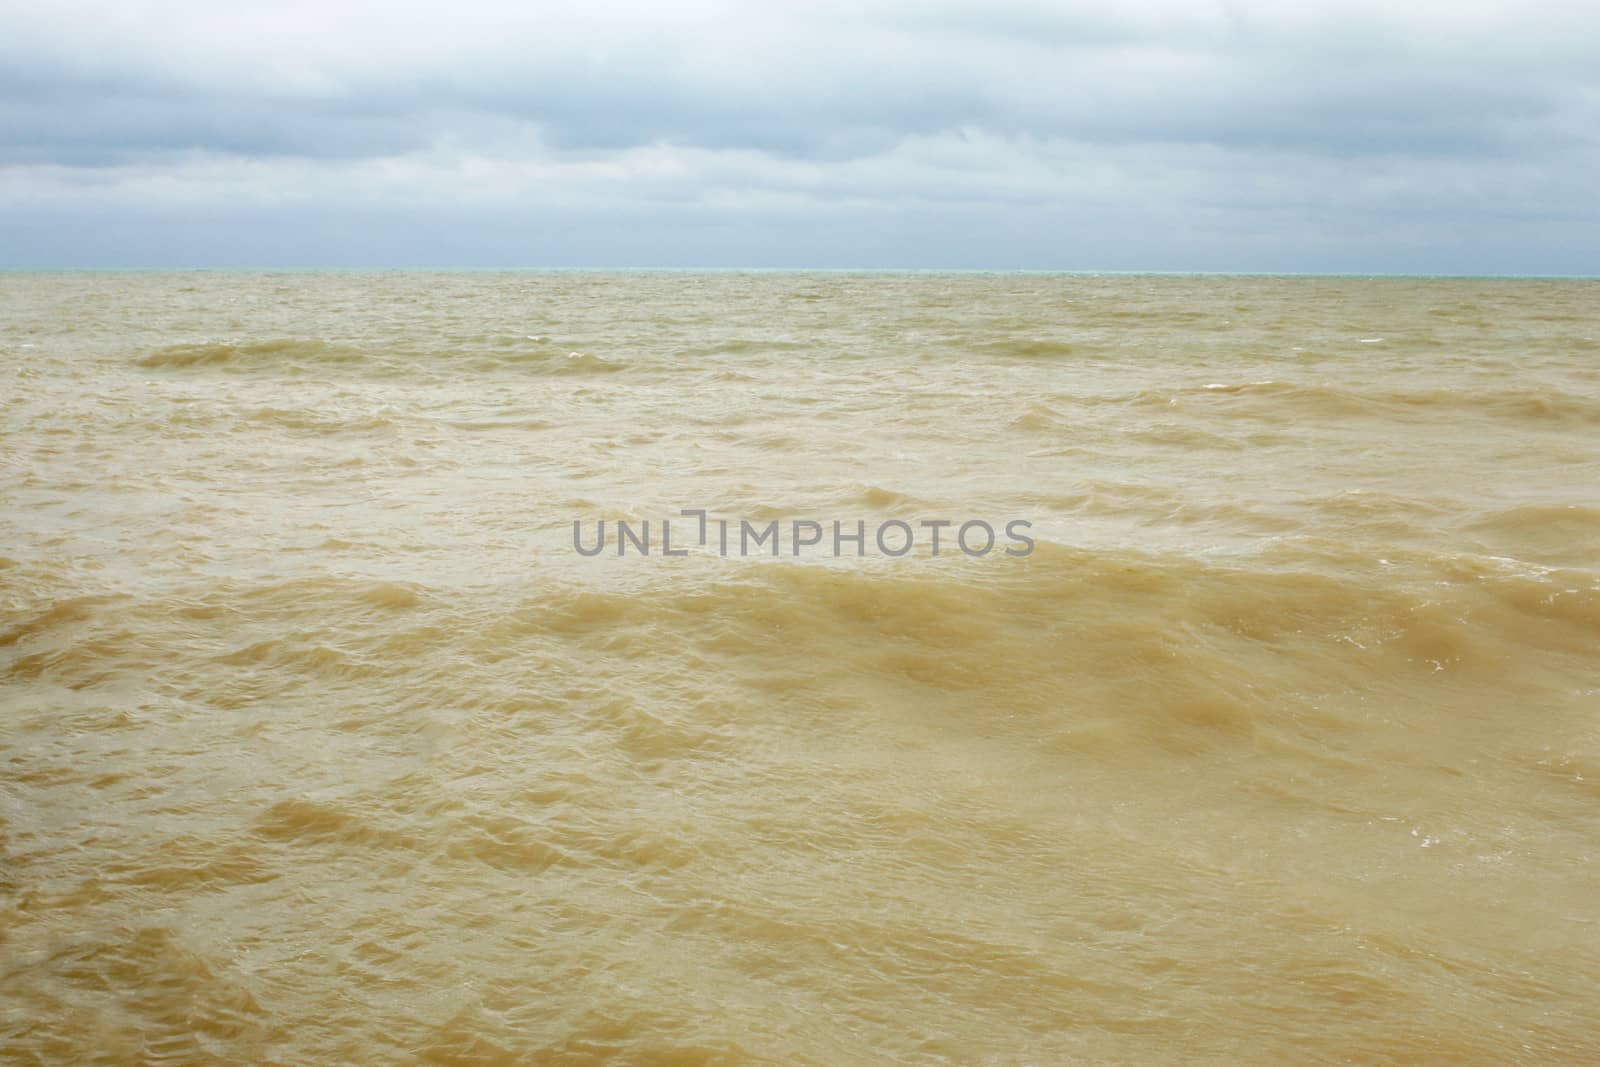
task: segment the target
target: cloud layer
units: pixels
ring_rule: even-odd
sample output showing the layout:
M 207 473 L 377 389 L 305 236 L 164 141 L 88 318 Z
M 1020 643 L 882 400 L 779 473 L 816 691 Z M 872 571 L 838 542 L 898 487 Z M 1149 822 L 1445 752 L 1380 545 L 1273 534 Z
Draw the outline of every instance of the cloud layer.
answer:
M 0 8 L 0 265 L 757 265 L 1599 273 L 1600 21 L 1592 4 L 1115 3 L 603 3 L 582 9 L 481 0 L 429 5 L 346 1 L 242 6 L 175 0 L 147 6 L 68 0 Z

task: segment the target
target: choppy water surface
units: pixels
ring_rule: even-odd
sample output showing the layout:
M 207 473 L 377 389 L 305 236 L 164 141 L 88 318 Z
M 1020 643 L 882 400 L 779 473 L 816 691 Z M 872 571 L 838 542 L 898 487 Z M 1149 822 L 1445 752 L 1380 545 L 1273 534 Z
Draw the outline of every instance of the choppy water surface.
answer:
M 1582 282 L 965 275 L 486 275 L 0 275 L 0 976 L 0 1055 L 18 1063 L 1557 1063 L 1600 1062 L 1600 285 Z M 670 518 L 686 507 L 736 521 L 1030 520 L 1033 554 L 858 556 L 577 555 L 570 524 Z

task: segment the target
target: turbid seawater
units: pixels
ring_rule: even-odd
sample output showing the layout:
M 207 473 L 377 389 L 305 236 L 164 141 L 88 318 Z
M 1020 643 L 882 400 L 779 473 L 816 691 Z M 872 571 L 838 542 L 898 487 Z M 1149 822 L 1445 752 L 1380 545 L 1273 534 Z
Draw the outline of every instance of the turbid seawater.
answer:
M 1325 1063 L 1588 1064 L 1600 1058 L 1600 284 L 1586 281 L 1135 276 L 601 273 L 375 274 L 0 274 L 0 1058 L 11 1064 L 778 1064 Z

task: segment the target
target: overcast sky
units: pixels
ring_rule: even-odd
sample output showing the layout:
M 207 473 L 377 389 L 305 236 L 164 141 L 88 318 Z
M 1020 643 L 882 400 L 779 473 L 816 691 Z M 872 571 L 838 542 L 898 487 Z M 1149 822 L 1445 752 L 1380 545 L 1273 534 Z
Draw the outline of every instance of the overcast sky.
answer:
M 0 266 L 806 266 L 1600 274 L 1600 3 L 1396 0 L 1380 3 L 1136 0 L 1109 3 L 937 0 L 766 3 L 287 0 L 0 0 Z

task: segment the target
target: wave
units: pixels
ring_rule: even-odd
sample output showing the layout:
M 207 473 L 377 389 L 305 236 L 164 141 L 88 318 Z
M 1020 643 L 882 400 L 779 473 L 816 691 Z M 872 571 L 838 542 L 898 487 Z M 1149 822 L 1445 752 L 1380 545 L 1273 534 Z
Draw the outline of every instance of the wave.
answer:
M 349 366 L 369 362 L 370 356 L 360 348 L 317 339 L 279 339 L 242 343 L 194 343 L 165 346 L 136 361 L 138 366 L 154 369 L 217 367 L 245 368 L 279 366 L 296 366 L 303 367 L 324 365 Z
M 1458 414 L 1581 425 L 1600 423 L 1600 399 L 1558 391 L 1529 388 L 1491 389 L 1462 387 L 1408 390 L 1370 390 L 1340 383 L 1309 383 L 1269 380 L 1243 383 L 1216 383 L 1172 389 L 1145 390 L 1128 397 L 1107 399 L 1144 405 L 1250 403 L 1265 411 L 1280 410 L 1304 415 L 1389 417 L 1414 413 Z
M 251 411 L 241 416 L 245 422 L 259 426 L 306 432 L 320 437 L 332 433 L 370 433 L 394 428 L 395 420 L 376 414 L 344 415 L 326 410 L 297 410 L 273 407 L 267 407 Z
M 1500 552 L 1517 557 L 1528 557 L 1556 565 L 1593 566 L 1600 560 L 1600 508 L 1576 504 L 1536 504 L 1515 506 L 1481 513 L 1465 525 L 1466 531 Z
M 279 339 L 245 342 L 205 342 L 162 347 L 134 361 L 138 367 L 155 370 L 184 371 L 216 370 L 235 372 L 318 373 L 382 377 L 414 375 L 509 372 L 552 376 L 607 374 L 627 370 L 627 364 L 590 353 L 553 348 L 542 338 L 527 338 L 509 343 L 496 337 L 483 344 L 426 350 L 389 346 L 382 350 L 319 339 Z
M 781 338 L 732 338 L 703 349 L 691 349 L 681 352 L 679 356 L 734 355 L 807 352 L 816 348 L 810 343 Z
M 1043 338 L 1022 338 L 987 341 L 965 346 L 962 350 L 975 352 L 984 355 L 1033 360 L 1043 360 L 1065 358 L 1077 354 L 1077 346 L 1067 341 Z
M 958 715 L 972 728 L 1022 729 L 1048 745 L 1072 746 L 1090 736 L 1157 753 L 1234 744 L 1264 731 L 1293 739 L 1302 728 L 1301 716 L 1337 700 L 1329 694 L 1432 692 L 1441 673 L 1463 686 L 1496 684 L 1510 661 L 1531 672 L 1536 664 L 1566 662 L 1600 638 L 1600 589 L 1590 574 L 1527 571 L 1487 557 L 1411 560 L 1408 581 L 1374 560 L 1361 575 L 1275 571 L 1043 544 L 1025 561 L 875 570 L 793 564 L 754 565 L 736 577 L 690 589 L 669 585 L 625 593 L 559 589 L 512 612 L 485 637 L 503 648 L 554 637 L 622 672 L 654 649 L 695 664 L 699 676 L 724 674 L 781 698 L 860 712 L 921 705 Z M 1317 712 L 1327 723 L 1353 723 Z
M 1190 913 L 1240 905 L 1245 917 L 1183 965 L 1199 976 L 1225 965 L 1259 913 L 1274 923 L 1251 953 L 1322 928 L 1335 947 L 1350 941 L 1347 907 L 1316 914 L 1288 885 L 1334 885 L 1357 853 L 1486 898 L 1506 884 L 1470 879 L 1528 834 L 1495 810 L 1463 815 L 1484 776 L 1517 787 L 1488 794 L 1518 819 L 1525 794 L 1544 831 L 1581 850 L 1600 760 L 1589 741 L 1551 748 L 1544 725 L 1564 712 L 1586 724 L 1591 701 L 1569 687 L 1587 677 L 1600 631 L 1600 593 L 1591 577 L 1473 556 L 1424 556 L 1341 575 L 1041 543 L 1025 561 L 922 560 L 879 566 L 775 562 L 663 569 L 596 586 L 561 568 L 494 569 L 473 584 L 411 583 L 347 574 L 222 579 L 32 605 L 0 643 L 0 680 L 30 683 L 7 725 L 32 745 L 10 779 L 25 801 L 0 877 L 32 894 L 13 931 L 31 979 L 16 988 L 67 1047 L 64 1004 L 114 987 L 121 1046 L 201 1063 L 223 1048 L 245 1060 L 317 1060 L 315 1044 L 252 1043 L 268 1015 L 325 1023 L 327 955 L 309 956 L 304 998 L 257 982 L 228 936 L 167 935 L 138 925 L 160 899 L 230 935 L 248 899 L 252 938 L 290 960 L 323 945 L 355 991 L 421 989 L 506 969 L 566 929 L 571 973 L 616 973 L 649 933 L 738 949 L 728 987 L 748 987 L 750 960 L 783 976 L 801 951 L 826 961 L 818 1005 L 844 982 L 868 982 L 873 1004 L 931 975 L 1000 976 L 1022 996 L 1045 981 L 1078 996 L 1086 969 L 1111 990 L 1110 1026 L 1148 990 L 1149 967 L 1171 969 L 1172 945 L 1120 972 L 1128 946 Z M 438 1040 L 456 1059 L 484 1060 L 478 1026 L 418 1025 L 387 1001 L 338 1020 L 394 1060 Z M 1409 942 L 1397 933 L 1379 964 L 1386 979 L 1416 955 L 1416 982 L 1434 982 L 1440 964 L 1479 974 L 1448 938 Z M 1060 928 L 1105 956 L 1050 958 L 1037 932 L 1060 919 L 1062 871 L 1092 905 Z M 1296 954 L 1270 974 L 1331 974 L 1305 1012 L 1373 973 L 1330 955 Z M 553 1028 L 570 1037 L 570 1013 L 631 1012 L 634 1003 L 608 986 L 582 990 Z M 1060 998 L 1033 1002 L 1042 1030 L 1015 1034 L 1021 1048 L 1059 1022 Z M 106 811 L 159 814 L 123 823 L 148 837 L 107 835 Z M 1573 812 L 1573 830 L 1550 829 L 1549 809 Z M 523 1004 L 527 991 L 514 976 L 501 1004 Z M 1416 914 L 1435 914 L 1437 893 L 1415 894 Z M 589 933 L 622 927 L 598 956 Z M 1353 834 L 1360 853 L 1330 850 Z
M 481 596 L 403 583 L 331 576 L 267 583 L 227 582 L 142 602 L 123 596 L 81 597 L 49 604 L 7 627 L 0 639 L 9 674 L 56 674 L 82 685 L 123 657 L 146 663 L 163 651 L 189 661 L 207 646 L 215 664 L 306 673 L 331 681 L 374 678 L 409 667 L 408 658 L 442 638 L 448 656 L 506 653 L 508 640 L 576 640 L 598 652 L 627 635 L 632 653 L 672 656 L 687 641 L 706 654 L 739 654 L 793 666 L 792 687 L 803 691 L 816 664 L 830 663 L 846 674 L 1047 707 L 1078 703 L 1056 684 L 1144 685 L 1157 676 L 1175 693 L 1222 690 L 1273 660 L 1269 674 L 1282 673 L 1289 658 L 1314 674 L 1359 647 L 1373 655 L 1368 672 L 1376 679 L 1439 663 L 1486 671 L 1509 656 L 1589 648 L 1600 635 L 1600 588 L 1591 572 L 1525 566 L 1496 556 L 1418 556 L 1350 574 L 1254 569 L 1181 557 L 1076 549 L 1040 541 L 1034 556 L 1015 560 L 924 559 L 895 566 L 855 568 L 816 563 L 749 563 L 730 575 L 691 583 L 678 576 L 622 593 L 567 587 L 529 596 L 487 627 L 467 622 L 483 605 Z M 1131 690 L 1107 707 L 1139 705 Z M 750 665 L 728 660 L 722 666 L 737 675 Z M 213 631 L 199 642 L 196 627 Z

